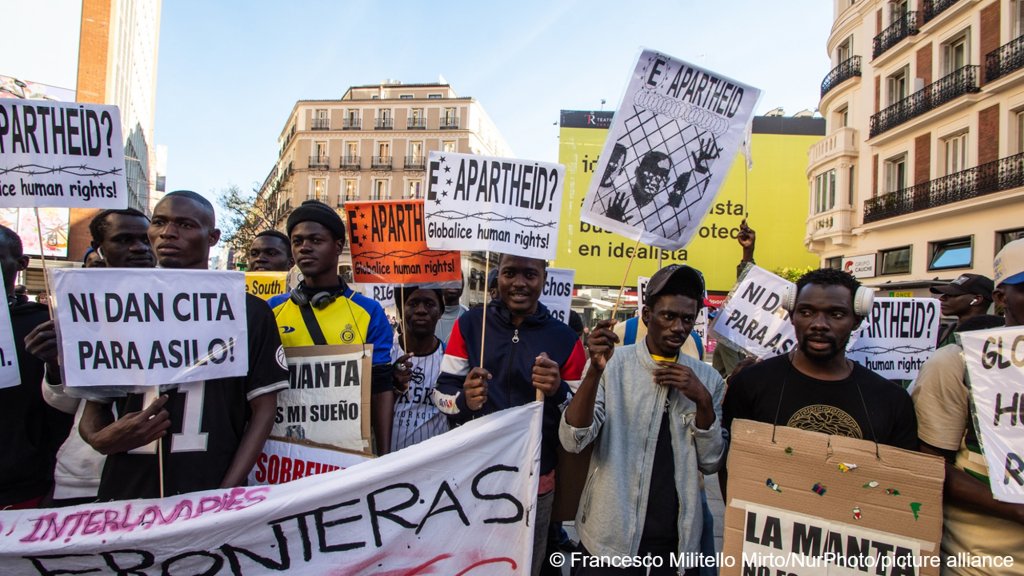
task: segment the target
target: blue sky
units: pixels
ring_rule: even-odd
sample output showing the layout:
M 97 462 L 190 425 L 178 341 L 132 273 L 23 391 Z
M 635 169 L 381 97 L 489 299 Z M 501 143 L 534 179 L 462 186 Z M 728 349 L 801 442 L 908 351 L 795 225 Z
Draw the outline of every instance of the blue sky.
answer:
M 559 110 L 586 109 L 615 109 L 640 46 L 649 47 L 763 89 L 759 114 L 781 105 L 788 114 L 817 107 L 819 84 L 830 68 L 825 45 L 831 25 L 832 2 L 825 0 L 787 0 L 779 3 L 754 0 L 675 0 L 619 2 L 522 0 L 515 2 L 451 1 L 255 1 L 163 0 L 157 87 L 156 142 L 168 146 L 168 189 L 189 188 L 212 197 L 232 184 L 248 190 L 262 181 L 277 159 L 277 138 L 296 100 L 339 98 L 350 85 L 373 84 L 392 77 L 406 83 L 433 82 L 442 74 L 461 96 L 471 96 L 481 102 L 518 157 L 556 161 Z M 27 36 L 21 45 L 16 35 L 0 45 L 0 55 L 13 45 L 25 46 L 53 31 L 24 27 L 15 33 Z M 0 0 L 0 13 L 15 14 L 26 4 L 15 0 Z M 59 61 L 60 46 L 52 42 L 36 57 Z M 72 10 L 78 6 L 73 0 L 46 0 Z M 0 56 L 0 74 L 6 68 Z

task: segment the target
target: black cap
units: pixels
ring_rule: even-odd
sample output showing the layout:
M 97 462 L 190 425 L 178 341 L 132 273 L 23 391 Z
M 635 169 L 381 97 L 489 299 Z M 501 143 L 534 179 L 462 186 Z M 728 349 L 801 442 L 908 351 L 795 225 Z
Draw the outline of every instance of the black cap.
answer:
M 950 283 L 945 285 L 930 288 L 930 292 L 934 294 L 944 294 L 950 296 L 958 296 L 968 294 L 980 296 L 991 302 L 994 288 L 994 282 L 986 276 L 974 274 L 963 274 Z
M 289 238 L 294 227 L 300 222 L 309 221 L 320 223 L 325 227 L 338 239 L 345 239 L 345 226 L 337 212 L 326 204 L 316 200 L 306 200 L 289 215 L 286 224 L 286 228 Z
M 662 293 L 668 288 L 673 288 L 675 293 L 681 294 L 696 300 L 700 309 L 704 302 L 705 286 L 703 276 L 699 271 L 686 265 L 672 264 L 657 271 L 650 279 L 646 288 L 645 301 L 649 302 L 656 296 Z

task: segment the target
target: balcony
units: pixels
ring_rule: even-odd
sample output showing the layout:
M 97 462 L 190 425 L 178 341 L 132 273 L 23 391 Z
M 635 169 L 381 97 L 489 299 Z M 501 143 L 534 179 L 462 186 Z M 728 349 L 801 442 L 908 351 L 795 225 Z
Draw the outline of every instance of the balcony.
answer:
M 833 132 L 812 146 L 808 151 L 809 163 L 809 170 L 828 160 L 843 156 L 857 157 L 859 153 L 858 144 L 858 134 L 856 128 L 844 127 Z
M 422 118 L 411 118 L 407 119 L 407 130 L 426 130 L 426 119 L 421 117 Z
M 911 10 L 895 21 L 887 28 L 874 38 L 873 43 L 873 51 L 872 55 L 873 59 L 878 57 L 907 37 L 918 33 L 917 16 L 917 12 Z
M 327 156 L 313 155 L 309 157 L 309 163 L 308 168 L 314 170 L 329 170 L 329 160 Z
M 392 170 L 392 156 L 373 156 L 371 160 L 371 165 L 372 169 L 379 170 Z
M 967 65 L 953 72 L 907 97 L 871 116 L 869 137 L 873 137 L 966 94 L 979 92 L 979 65 Z
M 330 120 L 327 118 L 314 118 L 312 122 L 311 129 L 314 130 L 330 130 Z
M 936 17 L 948 8 L 955 4 L 959 0 L 922 0 L 921 23 L 922 26 Z
M 850 208 L 834 208 L 825 212 L 811 215 L 807 220 L 806 243 L 830 241 L 834 245 L 846 245 L 850 243 L 853 225 L 853 216 L 854 210 Z
M 1014 71 L 1024 67 L 1024 36 L 1020 36 L 986 55 L 986 81 L 991 82 Z
M 440 124 L 439 128 L 443 130 L 448 129 L 459 129 L 459 117 L 441 117 Z
M 860 56 L 854 56 L 841 63 L 830 72 L 821 83 L 820 95 L 821 97 L 846 80 L 855 77 L 861 77 L 861 60 Z
M 870 199 L 864 203 L 864 224 L 945 205 L 997 192 L 1024 186 L 1024 152 L 969 169 Z
M 425 170 L 425 157 L 421 156 L 406 156 L 404 166 L 406 170 Z
M 361 158 L 358 156 L 342 156 L 339 167 L 344 170 L 359 170 L 361 167 Z
M 393 129 L 393 118 L 389 117 L 385 117 L 381 118 L 375 118 L 375 130 L 389 130 Z
M 357 117 L 351 117 L 343 119 L 342 130 L 361 130 L 361 119 Z

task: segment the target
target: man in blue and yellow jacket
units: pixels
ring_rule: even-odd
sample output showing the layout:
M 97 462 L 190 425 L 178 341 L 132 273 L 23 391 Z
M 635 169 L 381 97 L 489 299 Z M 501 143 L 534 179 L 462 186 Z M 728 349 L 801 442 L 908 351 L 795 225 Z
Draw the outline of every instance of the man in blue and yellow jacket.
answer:
M 336 211 L 320 201 L 310 200 L 302 203 L 288 218 L 286 226 L 291 245 L 292 255 L 303 276 L 303 281 L 288 294 L 277 295 L 270 300 L 285 347 L 333 344 L 373 345 L 373 354 L 371 380 L 371 425 L 378 455 L 389 452 L 394 402 L 390 352 L 393 341 L 393 330 L 380 304 L 353 291 L 338 275 L 338 266 L 345 242 L 345 226 Z

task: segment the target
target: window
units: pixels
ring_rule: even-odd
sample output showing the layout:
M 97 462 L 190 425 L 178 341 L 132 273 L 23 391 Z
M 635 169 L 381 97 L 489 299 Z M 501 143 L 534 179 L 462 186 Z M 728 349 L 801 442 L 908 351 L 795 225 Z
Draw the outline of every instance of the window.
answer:
M 821 213 L 835 208 L 836 190 L 836 174 L 834 169 L 815 176 L 815 190 L 814 213 Z
M 947 75 L 969 64 L 970 64 L 969 51 L 969 30 L 958 35 L 942 45 L 943 65 L 943 74 Z
M 442 99 L 444 95 L 437 93 L 431 93 L 433 94 L 428 94 L 428 99 Z
M 311 192 L 308 195 L 308 199 L 317 200 L 325 203 L 327 198 L 326 183 L 326 179 L 316 178 L 312 180 Z
M 887 104 L 892 105 L 902 100 L 908 96 L 909 66 L 906 66 L 887 78 Z
M 392 109 L 388 108 L 382 108 L 377 110 L 376 129 L 389 129 L 393 127 Z
M 448 153 L 457 153 L 457 148 L 456 141 L 442 141 L 442 151 Z
M 1009 230 L 996 232 L 996 236 L 995 251 L 996 253 L 1000 250 L 1007 244 L 1013 241 L 1024 238 L 1024 228 L 1018 228 Z
M 408 128 L 413 129 L 417 128 L 421 129 L 426 127 L 426 120 L 423 108 L 413 108 L 409 110 L 408 123 Z
M 345 200 L 358 200 L 359 195 L 358 188 L 358 179 L 344 179 L 344 196 Z
M 414 180 L 407 180 L 406 191 L 406 198 L 422 198 L 422 180 L 416 179 Z
M 329 129 L 329 117 L 327 109 L 315 109 L 312 128 L 315 130 Z
M 966 169 L 967 165 L 968 143 L 967 139 L 968 135 L 966 131 L 959 134 L 942 139 L 944 154 L 944 175 L 949 175 Z
M 386 142 L 382 141 L 377 143 L 378 156 L 383 157 L 388 157 L 391 155 L 390 150 L 390 142 Z
M 400 100 L 410 100 L 414 98 L 415 97 L 411 94 L 401 94 L 399 97 Z
M 906 154 L 904 154 L 885 161 L 885 193 L 891 193 L 904 189 L 906 186 Z
M 904 247 L 880 251 L 881 259 L 881 275 L 906 274 L 910 274 L 911 262 L 911 246 Z
M 1011 34 L 1014 39 L 1024 34 L 1024 1 L 1020 0 L 1015 0 L 1011 2 Z
M 973 245 L 971 236 L 938 242 L 929 243 L 930 258 L 927 270 L 939 270 L 970 267 L 972 262 Z
M 345 155 L 351 159 L 353 159 L 359 156 L 358 145 L 358 141 L 347 141 L 345 144 L 345 149 L 346 151 Z
M 454 127 L 458 125 L 458 120 L 455 107 L 448 107 L 443 110 L 441 121 L 441 127 Z
M 343 128 L 348 129 L 361 129 L 360 111 L 356 109 L 347 109 L 343 123 Z
M 319 157 L 326 157 L 328 153 L 327 142 L 325 141 L 316 141 L 315 144 L 315 155 Z
M 832 269 L 841 270 L 843 257 L 842 256 L 838 256 L 825 259 L 824 268 L 828 268 Z
M 841 64 L 853 56 L 853 36 L 851 35 L 836 47 L 836 65 Z
M 1024 152 L 1024 110 L 1015 111 L 1014 117 L 1016 134 L 1016 153 L 1020 153 Z
M 848 173 L 848 206 L 852 208 L 855 204 L 855 166 L 850 166 Z
M 833 121 L 836 127 L 845 127 L 849 126 L 849 109 L 848 105 L 843 105 L 842 107 L 837 109 L 834 113 Z
M 422 141 L 409 141 L 409 156 L 414 160 L 420 162 L 423 158 L 423 154 L 424 146 Z
M 905 16 L 908 12 L 908 0 L 896 0 L 891 3 L 891 22 L 895 22 Z
M 388 187 L 389 181 L 386 179 L 375 179 L 373 182 L 373 190 L 371 200 L 382 200 L 389 199 L 389 191 Z

